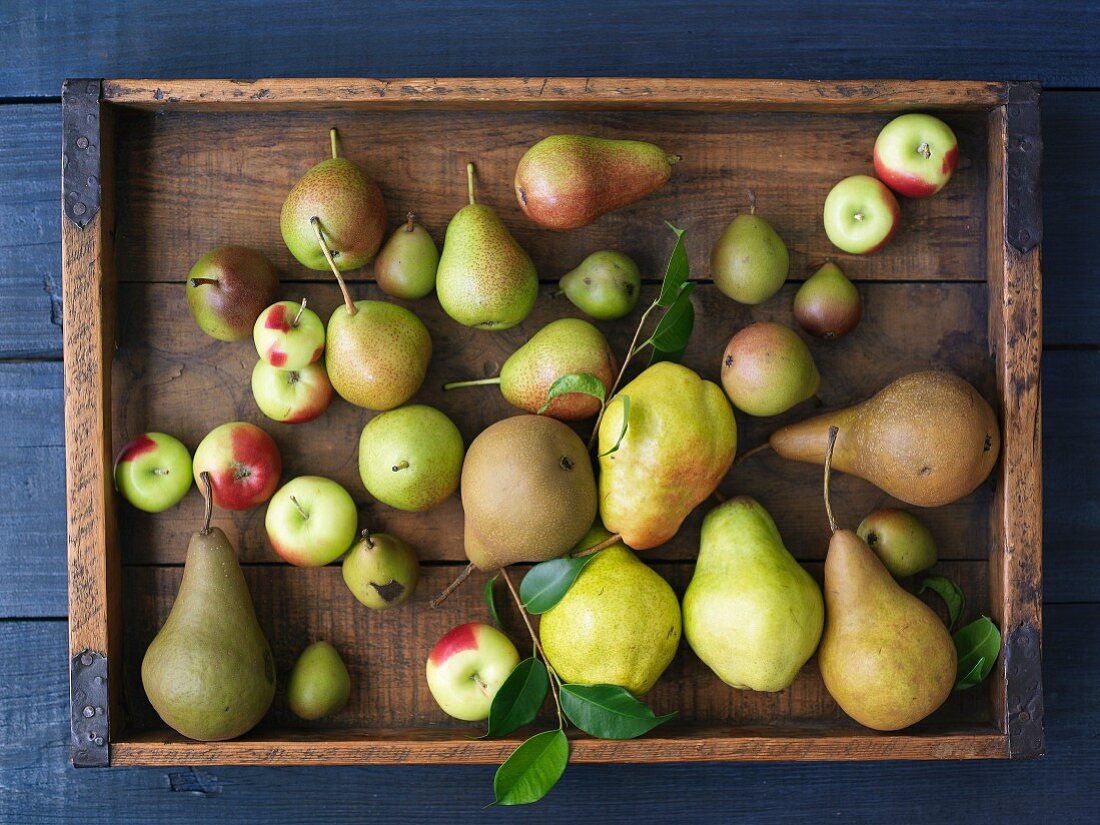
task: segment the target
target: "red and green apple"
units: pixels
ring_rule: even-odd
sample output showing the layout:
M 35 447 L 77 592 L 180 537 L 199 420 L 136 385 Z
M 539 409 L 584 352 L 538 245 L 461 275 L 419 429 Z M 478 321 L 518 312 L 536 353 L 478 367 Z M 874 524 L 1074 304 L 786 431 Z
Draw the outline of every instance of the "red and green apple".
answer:
M 201 484 L 199 477 L 204 471 L 209 473 L 214 505 L 222 509 L 243 510 L 267 501 L 276 489 L 281 471 L 281 456 L 275 443 L 265 431 L 250 423 L 237 421 L 222 424 L 210 432 L 200 443 L 194 454 L 193 474 L 197 484 Z
M 350 548 L 357 535 L 358 514 L 355 502 L 347 491 L 335 481 L 317 476 L 301 476 L 291 480 L 277 491 L 268 505 L 265 520 L 265 527 L 270 543 L 282 559 L 295 566 L 323 566 L 335 560 Z
M 119 452 L 114 465 L 114 477 L 116 488 L 129 503 L 141 510 L 152 513 L 161 512 L 177 504 L 190 489 L 192 478 L 192 458 L 186 447 L 177 439 L 164 433 L 150 432 L 141 435 L 130 442 Z
M 456 627 L 444 635 L 431 650 L 426 667 L 427 682 L 432 695 L 443 711 L 455 718 L 467 721 L 480 721 L 488 718 L 491 703 L 497 691 L 519 662 L 519 655 L 514 645 L 503 633 L 488 624 L 473 622 Z
M 898 194 L 913 198 L 924 198 L 938 193 L 952 176 L 958 161 L 958 141 L 952 129 L 941 120 L 928 114 L 910 113 L 895 118 L 882 129 L 874 145 L 874 164 L 877 176 Z
M 252 391 L 258 407 L 267 417 L 279 422 L 290 424 L 304 423 L 320 416 L 331 403 L 334 393 L 323 360 L 298 369 L 279 369 L 260 359 L 254 368 L 251 380 Z
M 865 254 L 876 251 L 887 243 L 898 228 L 900 213 L 898 202 L 889 188 L 876 178 L 866 175 L 855 175 L 842 180 L 835 185 L 826 198 L 823 214 L 824 228 L 831 242 L 843 251 L 854 254 Z
M 304 298 L 300 304 L 290 301 L 280 301 L 273 304 L 260 313 L 253 330 L 254 341 L 259 357 L 273 367 L 290 370 L 300 369 L 319 360 L 324 350 L 325 336 L 325 327 L 316 313 L 309 309 Z

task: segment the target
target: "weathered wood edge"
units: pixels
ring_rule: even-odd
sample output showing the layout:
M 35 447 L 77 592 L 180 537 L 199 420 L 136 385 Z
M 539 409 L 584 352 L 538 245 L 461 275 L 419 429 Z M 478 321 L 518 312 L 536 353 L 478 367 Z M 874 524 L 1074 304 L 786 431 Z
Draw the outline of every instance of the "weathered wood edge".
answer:
M 1041 670 L 1041 626 L 1042 485 L 1040 364 L 1042 351 L 1041 304 L 1041 212 L 1038 204 L 1039 94 L 1036 84 L 1014 84 L 1010 89 L 1011 103 L 991 110 L 989 130 L 988 252 L 990 307 L 990 345 L 996 357 L 998 393 L 1003 403 L 1001 474 L 992 516 L 993 543 L 990 555 L 991 604 L 999 606 L 1003 646 L 991 688 L 1000 728 L 1007 734 L 1010 758 L 1037 758 L 1044 752 Z M 1012 218 L 1014 209 L 1029 213 L 1026 219 Z
M 100 103 L 101 83 L 94 79 L 67 80 L 62 89 L 63 133 L 62 191 L 63 325 L 70 650 L 71 754 L 75 767 L 108 765 L 110 733 L 119 731 L 118 719 L 110 714 L 111 707 L 121 707 L 121 680 L 109 678 L 108 665 L 120 650 L 120 566 L 114 534 L 114 503 L 111 491 L 110 437 L 110 365 L 113 342 L 114 295 L 110 230 L 113 219 L 109 189 L 103 190 L 104 162 L 110 167 L 111 122 Z
M 671 108 L 687 110 L 712 109 L 750 111 L 786 110 L 852 112 L 865 112 L 923 108 L 959 110 L 985 110 L 1005 102 L 1007 85 L 999 82 L 967 80 L 947 81 L 866 80 L 862 81 L 580 77 L 538 78 L 417 78 L 395 79 L 344 78 L 231 80 L 227 79 L 112 79 L 104 82 L 104 100 L 114 105 L 145 108 L 258 109 L 360 108 L 377 109 L 415 108 L 490 109 L 496 106 L 518 109 L 588 108 L 621 109 Z

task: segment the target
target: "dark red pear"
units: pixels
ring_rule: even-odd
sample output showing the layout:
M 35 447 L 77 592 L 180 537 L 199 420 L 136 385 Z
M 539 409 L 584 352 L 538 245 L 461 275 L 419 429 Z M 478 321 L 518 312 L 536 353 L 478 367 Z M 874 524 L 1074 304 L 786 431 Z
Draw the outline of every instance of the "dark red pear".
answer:
M 793 308 L 794 317 L 801 327 L 810 334 L 829 340 L 841 337 L 851 331 L 860 321 L 863 307 L 861 297 L 855 285 L 847 278 L 836 264 L 828 262 L 816 271 L 798 290 L 795 296 Z
M 223 246 L 206 253 L 193 266 L 185 283 L 188 305 L 199 327 L 210 336 L 223 341 L 234 341 L 251 337 L 256 320 L 262 311 L 277 300 L 279 278 L 274 266 L 268 258 L 257 250 L 241 246 Z

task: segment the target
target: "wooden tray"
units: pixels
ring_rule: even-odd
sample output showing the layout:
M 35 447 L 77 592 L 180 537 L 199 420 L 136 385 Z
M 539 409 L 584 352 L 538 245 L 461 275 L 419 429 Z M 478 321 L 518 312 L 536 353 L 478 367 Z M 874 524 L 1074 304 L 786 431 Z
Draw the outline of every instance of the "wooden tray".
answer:
M 480 200 L 493 206 L 534 259 L 544 283 L 537 308 L 522 326 L 498 334 L 468 329 L 446 319 L 433 296 L 410 304 L 432 331 L 436 353 L 418 398 L 451 414 L 467 439 L 512 410 L 493 388 L 441 393 L 444 381 L 491 374 L 519 344 L 550 319 L 578 313 L 554 293 L 554 282 L 591 250 L 614 246 L 637 257 L 652 295 L 674 240 L 662 220 L 684 227 L 696 289 L 697 327 L 684 363 L 716 381 L 721 351 L 732 333 L 753 319 L 789 321 L 792 292 L 816 263 L 832 258 L 859 284 L 866 304 L 863 323 L 842 341 L 810 343 L 823 375 L 823 404 L 857 401 L 909 370 L 943 365 L 968 378 L 1001 411 L 1004 459 L 989 482 L 963 501 L 923 513 L 941 544 L 940 571 L 960 582 L 968 598 L 967 619 L 987 612 L 1004 632 L 1005 648 L 987 685 L 956 695 L 920 726 L 892 735 L 865 730 L 840 713 L 811 662 L 788 690 L 768 695 L 727 688 L 685 646 L 649 698 L 657 712 L 679 710 L 678 720 L 637 741 L 615 742 L 576 737 L 575 761 L 1017 758 L 1041 754 L 1040 240 L 1038 88 L 1030 84 L 971 82 L 828 82 L 574 78 L 554 79 L 68 81 L 64 89 L 63 251 L 73 756 L 76 765 L 497 762 L 518 742 L 472 740 L 479 726 L 457 725 L 438 710 L 425 687 L 422 664 L 434 640 L 457 622 L 487 618 L 477 576 L 436 612 L 426 605 L 464 562 L 458 497 L 429 514 L 404 514 L 369 500 L 357 476 L 355 444 L 369 414 L 339 400 L 316 422 L 294 427 L 269 422 L 255 407 L 247 380 L 256 357 L 249 341 L 225 345 L 200 334 L 186 309 L 182 283 L 192 262 L 214 245 L 238 242 L 263 249 L 282 271 L 284 298 L 307 296 L 323 318 L 340 302 L 332 278 L 297 265 L 278 235 L 278 209 L 293 182 L 328 151 L 328 127 L 339 126 L 343 151 L 381 182 L 393 227 L 413 208 L 437 240 L 465 197 L 464 164 L 478 163 Z M 282 678 L 307 642 L 325 637 L 343 651 L 353 677 L 353 695 L 344 712 L 322 724 L 301 723 L 288 714 L 282 690 L 265 722 L 241 740 L 203 745 L 166 729 L 146 702 L 138 676 L 141 656 L 172 604 L 189 535 L 201 519 L 197 493 L 167 513 L 148 517 L 119 502 L 110 479 L 113 453 L 148 428 L 173 432 L 192 448 L 213 425 L 236 419 L 253 420 L 274 436 L 284 457 L 284 477 L 320 473 L 344 483 L 361 506 L 361 524 L 400 534 L 420 550 L 424 577 L 411 605 L 373 614 L 350 597 L 336 566 L 303 570 L 280 564 L 264 538 L 261 509 L 216 517 L 238 550 Z M 669 184 L 651 197 L 574 232 L 537 230 L 519 211 L 510 188 L 515 164 L 527 146 L 547 134 L 566 130 L 651 140 L 683 156 Z M 821 204 L 834 181 L 869 170 L 873 138 L 891 115 L 908 110 L 933 111 L 947 120 L 959 135 L 962 163 L 949 187 L 931 200 L 902 202 L 903 226 L 887 249 L 865 258 L 837 254 L 821 230 Z M 748 188 L 792 251 L 791 281 L 777 298 L 753 309 L 733 303 L 707 282 L 709 250 L 732 216 L 746 207 Z M 735 469 L 720 489 L 757 496 L 774 516 L 790 550 L 818 576 L 828 536 L 817 468 L 760 455 Z M 689 577 L 702 513 L 696 512 L 673 542 L 644 554 L 681 592 Z M 833 496 L 842 523 L 852 525 L 890 498 L 858 478 L 837 476 Z M 761 443 L 775 426 L 813 413 L 811 402 L 771 421 L 738 416 L 740 449 Z M 602 327 L 621 353 L 638 314 Z M 367 268 L 349 274 L 356 297 L 380 297 Z M 519 635 L 518 617 L 505 611 L 505 625 Z

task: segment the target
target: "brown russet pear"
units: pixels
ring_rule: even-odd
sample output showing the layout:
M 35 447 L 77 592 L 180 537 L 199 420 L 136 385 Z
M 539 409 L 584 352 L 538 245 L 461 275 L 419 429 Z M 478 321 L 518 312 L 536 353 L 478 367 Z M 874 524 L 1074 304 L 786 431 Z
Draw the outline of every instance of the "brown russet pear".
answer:
M 202 741 L 220 741 L 240 736 L 256 725 L 268 711 L 275 693 L 275 667 L 271 649 L 258 622 L 250 594 L 234 550 L 222 530 L 210 527 L 211 503 L 208 473 L 201 473 L 207 504 L 203 527 L 191 536 L 181 583 L 167 620 L 147 649 L 141 667 L 142 684 L 151 704 L 165 723 L 185 737 Z
M 951 692 L 956 677 L 957 655 L 953 640 L 943 622 L 929 606 L 900 586 L 868 545 L 854 531 L 838 529 L 828 505 L 829 461 L 826 457 L 825 493 L 832 534 L 824 568 L 825 627 L 818 651 L 818 663 L 826 689 L 846 713 L 865 727 L 885 731 L 900 730 L 921 721 L 941 706 Z
M 761 303 L 775 294 L 785 284 L 789 269 L 789 254 L 785 244 L 769 223 L 756 213 L 754 200 L 750 212 L 737 215 L 720 237 L 711 254 L 711 277 L 721 292 L 738 302 L 753 305 Z
M 386 209 L 379 186 L 350 160 L 338 156 L 336 130 L 330 132 L 332 157 L 318 163 L 308 170 L 292 189 L 284 202 L 280 217 L 281 232 L 288 249 L 301 264 L 313 270 L 322 270 L 333 263 L 343 272 L 365 266 L 376 254 L 386 231 Z M 332 255 L 327 257 L 321 250 L 317 241 L 319 231 Z
M 687 515 L 713 492 L 732 465 L 736 446 L 736 426 L 732 409 L 721 388 L 680 364 L 659 362 L 647 368 L 609 401 L 598 429 L 600 514 L 606 528 L 621 535 L 625 544 L 638 551 L 654 547 L 672 539 Z M 623 433 L 624 412 L 628 409 L 623 397 L 630 398 L 628 423 Z
M 497 213 L 491 207 L 475 202 L 474 164 L 467 164 L 469 204 L 458 211 L 448 225 L 436 277 L 436 291 L 441 306 L 451 318 L 466 326 L 489 330 L 507 329 L 523 321 L 532 310 L 538 295 L 538 277 L 532 260 L 509 232 Z
M 828 340 L 839 338 L 851 331 L 861 320 L 863 304 L 859 291 L 834 262 L 827 262 L 797 289 L 793 304 L 793 314 L 799 325 L 810 334 Z
M 585 535 L 597 515 L 596 484 L 587 448 L 574 431 L 556 419 L 535 415 L 520 415 L 496 422 L 476 437 L 467 450 L 460 483 L 465 525 L 465 551 L 470 562 L 481 570 L 492 571 L 516 562 L 542 562 L 565 554 Z
M 587 225 L 599 217 L 636 201 L 661 187 L 670 177 L 673 165 L 679 158 L 650 143 L 633 140 L 618 140 L 571 134 L 560 134 L 545 138 L 528 149 L 519 162 L 515 176 L 515 191 L 519 204 L 528 217 L 542 226 L 558 230 L 573 229 Z
M 406 223 L 399 228 L 382 247 L 374 261 L 375 280 L 380 288 L 388 295 L 403 299 L 417 299 L 427 296 L 435 287 L 437 270 L 439 261 L 439 252 L 432 237 L 422 225 L 416 222 L 414 213 L 409 211 Z
M 780 457 L 817 464 L 823 463 L 830 427 L 835 426 L 840 430 L 833 458 L 833 468 L 865 479 L 901 501 L 917 506 L 932 507 L 951 503 L 971 493 L 988 477 L 996 462 L 1000 446 L 1000 434 L 996 416 L 984 398 L 964 379 L 945 371 L 921 371 L 897 379 L 866 401 L 778 429 L 768 441 Z
M 762 417 L 777 415 L 814 396 L 819 389 L 821 378 L 809 348 L 793 330 L 779 323 L 761 322 L 746 327 L 735 334 L 728 343 L 722 358 L 721 377 L 723 387 L 735 407 L 751 415 Z
M 555 381 L 566 375 L 583 374 L 594 376 L 603 386 L 605 394 L 610 391 L 618 370 L 618 363 L 605 337 L 595 326 L 581 319 L 565 318 L 548 323 L 505 361 L 498 377 L 455 382 L 444 385 L 447 390 L 461 387 L 499 384 L 502 394 L 510 404 L 531 413 L 543 414 L 565 421 L 579 420 L 595 416 L 600 410 L 600 401 L 596 397 L 578 392 L 567 393 L 557 396 L 547 404 L 547 395 Z

